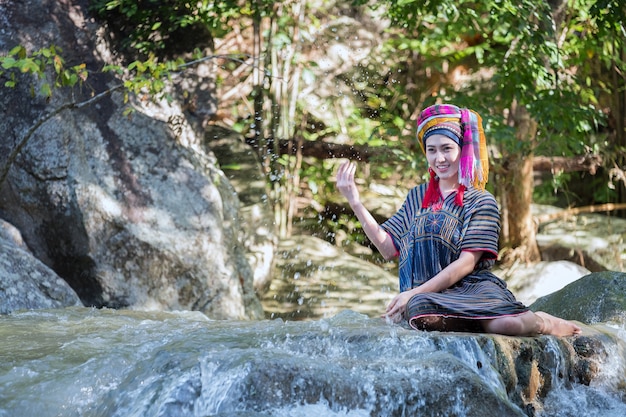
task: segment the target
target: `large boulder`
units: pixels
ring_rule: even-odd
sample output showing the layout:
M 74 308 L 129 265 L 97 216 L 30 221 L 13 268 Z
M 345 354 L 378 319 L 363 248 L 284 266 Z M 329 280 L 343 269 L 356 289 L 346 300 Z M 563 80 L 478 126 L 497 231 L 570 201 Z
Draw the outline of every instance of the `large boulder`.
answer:
M 0 53 L 5 53 L 20 43 L 30 51 L 56 44 L 69 64 L 85 63 L 91 74 L 85 89 L 57 90 L 50 100 L 30 94 L 30 81 L 37 82 L 26 77 L 19 78 L 16 88 L 0 88 L 0 130 L 6 134 L 0 145 L 0 167 L 10 166 L 7 178 L 0 186 L 0 215 L 18 228 L 34 255 L 70 284 L 85 305 L 102 307 L 179 310 L 199 310 L 214 318 L 256 318 L 262 316 L 262 308 L 253 288 L 253 275 L 239 236 L 239 202 L 234 190 L 216 164 L 215 157 L 204 149 L 201 138 L 190 125 L 180 105 L 173 103 L 130 102 L 135 110 L 131 117 L 125 115 L 124 95 L 115 92 L 84 108 L 63 111 L 43 124 L 29 138 L 27 133 L 41 117 L 72 101 L 80 102 L 121 83 L 117 79 L 98 73 L 114 54 L 98 35 L 103 32 L 88 14 L 88 1 L 62 2 L 47 0 L 27 0 L 23 2 L 0 0 Z M 14 161 L 6 157 L 23 142 L 23 147 Z

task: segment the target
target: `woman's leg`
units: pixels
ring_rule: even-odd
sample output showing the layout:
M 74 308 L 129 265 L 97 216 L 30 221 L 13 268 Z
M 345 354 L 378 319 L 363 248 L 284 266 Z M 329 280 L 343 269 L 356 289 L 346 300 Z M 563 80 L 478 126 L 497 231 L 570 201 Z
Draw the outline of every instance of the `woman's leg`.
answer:
M 581 333 L 580 327 L 573 323 L 542 312 L 534 313 L 530 311 L 517 316 L 503 317 L 483 321 L 483 327 L 486 332 L 514 336 L 532 336 L 542 334 L 560 336 L 568 336 Z

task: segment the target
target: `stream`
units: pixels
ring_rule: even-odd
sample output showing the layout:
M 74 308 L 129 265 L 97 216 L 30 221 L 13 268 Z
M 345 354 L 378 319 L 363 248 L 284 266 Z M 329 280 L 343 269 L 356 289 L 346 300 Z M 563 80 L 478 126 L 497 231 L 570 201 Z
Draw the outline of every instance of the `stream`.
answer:
M 384 416 L 439 415 L 450 416 L 517 415 L 522 416 L 526 413 L 507 399 L 506 388 L 494 366 L 495 347 L 488 337 L 473 335 L 417 332 L 348 310 L 329 318 L 291 322 L 280 319 L 257 321 L 214 321 L 197 312 L 150 312 L 80 308 L 28 311 L 0 317 L 0 417 L 105 416 Z M 626 407 L 619 384 L 623 380 L 624 356 L 614 351 L 601 373 L 604 377 L 588 386 L 555 380 L 543 408 L 535 414 L 542 416 L 625 416 Z M 551 337 L 546 349 L 554 353 L 554 367 L 563 367 L 558 343 Z

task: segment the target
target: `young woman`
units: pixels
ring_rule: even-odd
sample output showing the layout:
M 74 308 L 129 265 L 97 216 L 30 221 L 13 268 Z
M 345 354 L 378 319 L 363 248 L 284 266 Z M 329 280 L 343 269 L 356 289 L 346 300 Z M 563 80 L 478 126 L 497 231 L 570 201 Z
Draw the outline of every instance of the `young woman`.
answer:
M 413 188 L 399 211 L 380 226 L 362 203 L 354 180 L 356 165 L 350 162 L 342 163 L 337 174 L 337 187 L 350 205 L 368 237 L 386 259 L 398 257 L 400 292 L 389 304 L 384 316 L 396 322 L 406 319 L 414 329 L 452 331 L 479 331 L 509 335 L 529 336 L 543 334 L 566 336 L 581 333 L 580 327 L 573 323 L 542 312 L 533 312 L 517 300 L 507 288 L 505 282 L 489 271 L 497 257 L 500 217 L 495 199 L 485 188 L 488 176 L 488 165 L 486 144 L 480 116 L 476 112 L 451 105 L 436 105 L 425 109 L 418 118 L 417 138 L 429 164 L 430 182 Z

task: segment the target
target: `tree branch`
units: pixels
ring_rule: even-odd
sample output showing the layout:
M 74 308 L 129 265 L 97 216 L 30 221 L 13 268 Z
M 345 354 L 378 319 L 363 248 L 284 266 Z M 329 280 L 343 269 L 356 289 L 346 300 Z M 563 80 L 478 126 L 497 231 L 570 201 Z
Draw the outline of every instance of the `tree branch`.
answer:
M 302 140 L 300 148 L 303 156 L 321 159 L 344 158 L 365 162 L 368 162 L 374 158 L 381 157 L 389 157 L 393 155 L 389 147 L 371 147 L 367 145 L 355 145 L 339 144 L 320 140 L 318 141 L 310 141 Z M 536 156 L 533 159 L 533 170 L 540 172 L 560 171 L 567 172 L 586 171 L 594 175 L 603 162 L 602 157 L 598 155 L 591 154 L 591 155 L 568 157 L 558 157 Z M 278 148 L 281 155 L 290 154 L 295 155 L 298 148 L 292 144 L 297 142 L 294 139 L 293 143 L 289 140 L 278 140 L 279 145 Z M 254 138 L 246 138 L 246 143 L 254 147 L 255 143 Z
M 567 157 L 556 157 L 536 156 L 533 160 L 533 169 L 536 171 L 561 171 L 566 172 L 583 171 L 587 171 L 593 175 L 595 175 L 597 169 L 601 167 L 603 161 L 600 155 L 590 155 L 578 156 L 566 158 Z
M 535 221 L 539 224 L 546 223 L 561 218 L 585 213 L 608 212 L 626 209 L 626 203 L 607 203 L 603 204 L 570 208 L 558 212 L 542 215 L 535 217 Z

